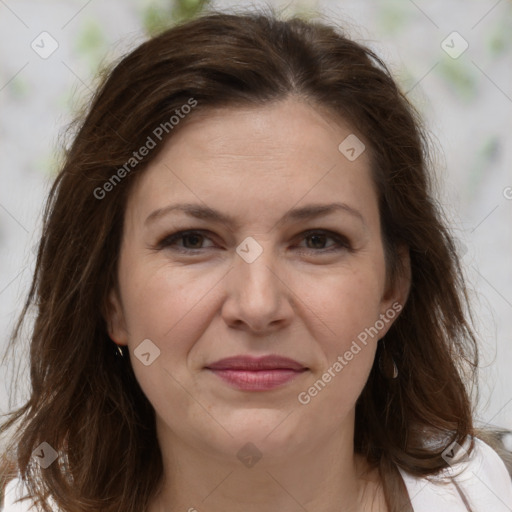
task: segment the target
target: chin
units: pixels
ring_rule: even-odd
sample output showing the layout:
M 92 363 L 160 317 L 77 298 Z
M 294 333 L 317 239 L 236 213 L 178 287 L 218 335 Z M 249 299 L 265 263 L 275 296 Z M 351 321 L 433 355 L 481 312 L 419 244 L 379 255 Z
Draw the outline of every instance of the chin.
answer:
M 224 447 L 236 452 L 249 443 L 254 446 L 265 456 L 266 460 L 277 460 L 295 451 L 305 444 L 311 437 L 291 414 L 288 418 L 289 412 L 282 411 L 263 414 L 255 410 L 248 412 L 246 409 L 243 413 L 244 418 L 242 422 L 224 422 L 223 424 L 232 437 L 224 436 L 224 440 L 229 445 Z

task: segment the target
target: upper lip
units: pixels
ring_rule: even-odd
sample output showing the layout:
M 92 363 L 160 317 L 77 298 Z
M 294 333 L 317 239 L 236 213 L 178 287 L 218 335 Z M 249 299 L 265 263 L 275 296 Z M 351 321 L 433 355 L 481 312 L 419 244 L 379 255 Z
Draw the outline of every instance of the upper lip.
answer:
M 220 370 L 250 370 L 254 371 L 261 370 L 267 370 L 286 369 L 298 371 L 307 369 L 305 366 L 294 360 L 289 358 L 275 355 L 271 355 L 260 357 L 256 357 L 239 355 L 222 359 L 206 366 L 207 369 Z

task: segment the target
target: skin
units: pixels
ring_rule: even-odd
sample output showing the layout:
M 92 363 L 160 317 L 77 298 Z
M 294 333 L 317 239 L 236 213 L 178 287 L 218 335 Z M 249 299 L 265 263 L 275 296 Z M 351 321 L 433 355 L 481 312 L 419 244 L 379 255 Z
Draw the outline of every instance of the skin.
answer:
M 377 197 L 371 177 L 368 150 L 351 162 L 337 149 L 341 141 L 356 131 L 302 100 L 292 97 L 263 108 L 237 108 L 209 110 L 187 119 L 137 181 L 128 200 L 118 272 L 119 292 L 111 290 L 108 317 L 110 338 L 120 345 L 127 345 L 138 382 L 156 411 L 158 439 L 164 463 L 164 478 L 149 507 L 150 512 L 182 510 L 217 512 L 290 512 L 313 510 L 320 512 L 349 511 L 386 510 L 378 476 L 353 449 L 355 405 L 372 367 L 378 342 L 391 326 L 392 320 L 305 406 L 298 402 L 298 394 L 309 389 L 365 329 L 372 325 L 396 303 L 405 304 L 410 284 L 410 273 L 387 288 Z M 309 370 L 277 389 L 260 392 L 236 390 L 204 367 L 209 363 L 238 354 L 287 356 L 301 362 Z M 155 210 L 180 201 L 205 205 L 235 217 L 238 227 L 172 212 L 145 227 L 145 219 Z M 365 223 L 343 211 L 312 219 L 276 224 L 288 210 L 310 204 L 344 202 L 360 212 Z M 151 339 L 161 354 L 147 367 L 132 354 L 143 339 Z M 249 264 L 235 250 L 250 235 L 264 251 Z M 246 467 L 235 454 L 248 442 L 252 442 L 263 456 L 253 467 Z M 337 245 L 336 240 L 303 236 L 305 230 L 331 230 L 348 238 L 352 250 Z M 208 230 L 198 237 L 179 238 L 174 246 L 158 247 L 160 240 L 178 230 Z M 400 254 L 409 269 L 408 252 Z M 191 249 L 189 255 L 178 250 Z

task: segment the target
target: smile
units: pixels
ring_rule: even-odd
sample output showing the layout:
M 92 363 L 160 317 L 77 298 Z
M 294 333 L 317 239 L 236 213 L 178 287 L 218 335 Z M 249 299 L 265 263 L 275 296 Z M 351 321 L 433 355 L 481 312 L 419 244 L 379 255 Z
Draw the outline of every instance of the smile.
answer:
M 263 391 L 273 389 L 282 385 L 292 380 L 307 370 L 276 369 L 272 370 L 210 370 L 228 383 L 242 390 L 251 391 Z
M 206 368 L 229 384 L 241 390 L 250 391 L 264 391 L 273 389 L 283 385 L 291 381 L 309 369 L 298 362 L 288 358 L 270 355 L 258 358 L 244 355 L 225 358 L 207 366 Z

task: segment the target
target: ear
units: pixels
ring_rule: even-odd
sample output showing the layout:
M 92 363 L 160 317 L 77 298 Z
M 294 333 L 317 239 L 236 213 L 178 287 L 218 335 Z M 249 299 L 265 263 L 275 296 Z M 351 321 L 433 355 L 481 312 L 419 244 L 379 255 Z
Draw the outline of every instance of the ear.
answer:
M 379 340 L 385 335 L 404 307 L 408 297 L 412 281 L 410 260 L 409 247 L 405 245 L 400 245 L 397 250 L 397 256 L 399 260 L 399 270 L 395 280 L 392 284 L 388 278 L 386 281 L 386 289 L 382 298 L 380 311 L 381 317 L 384 321 L 384 328 L 379 331 Z
M 107 330 L 110 338 L 118 345 L 127 345 L 128 335 L 123 309 L 117 290 L 113 287 L 109 292 L 106 303 L 104 306 L 104 317 L 107 324 Z

